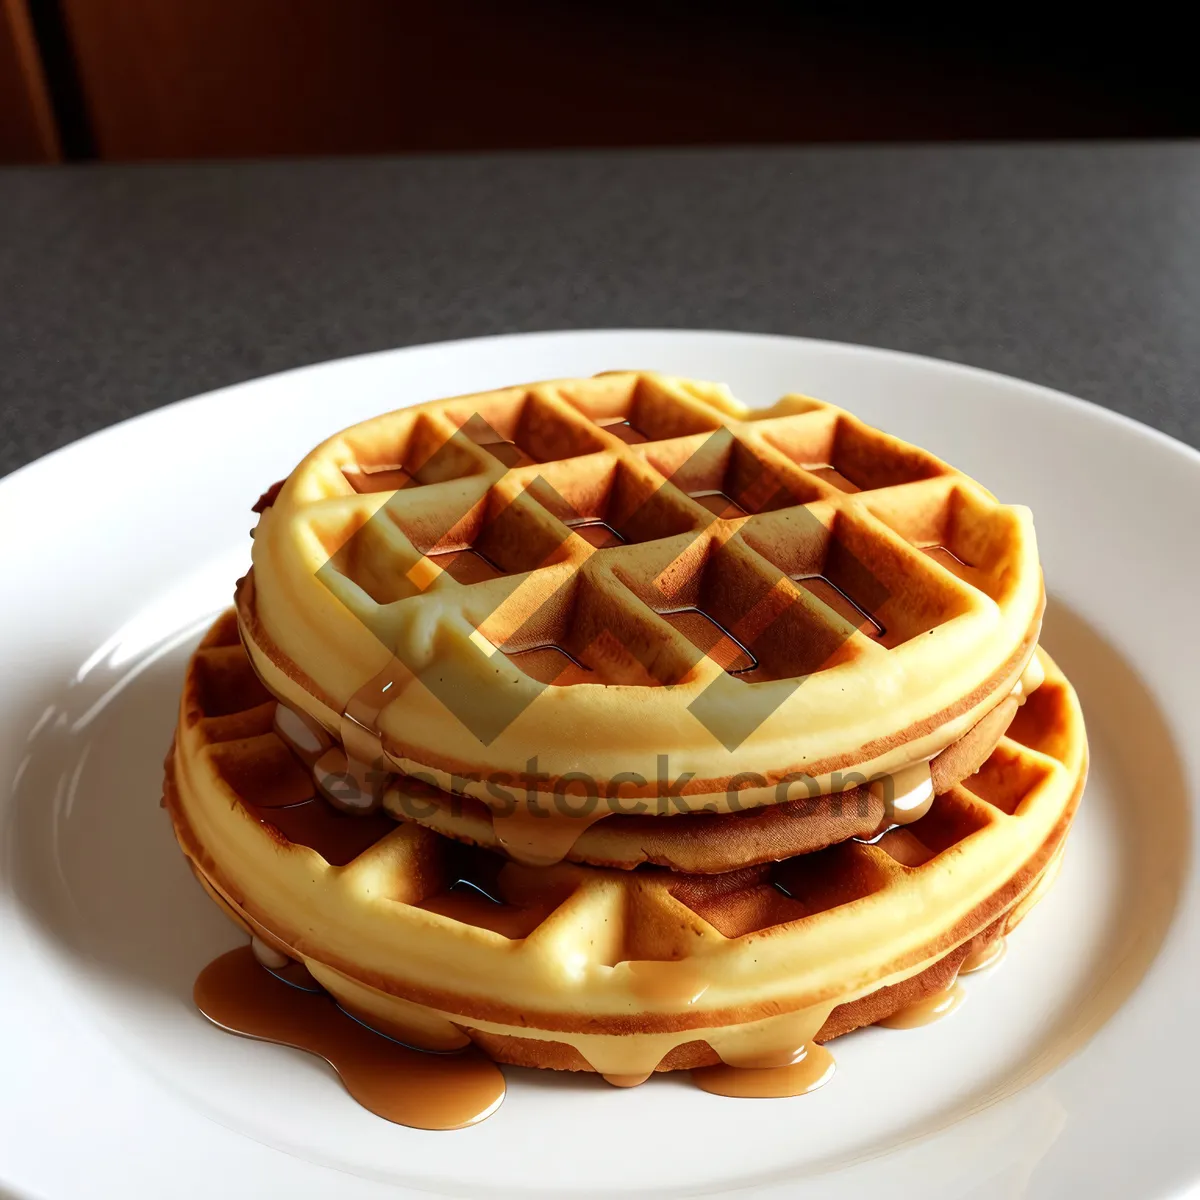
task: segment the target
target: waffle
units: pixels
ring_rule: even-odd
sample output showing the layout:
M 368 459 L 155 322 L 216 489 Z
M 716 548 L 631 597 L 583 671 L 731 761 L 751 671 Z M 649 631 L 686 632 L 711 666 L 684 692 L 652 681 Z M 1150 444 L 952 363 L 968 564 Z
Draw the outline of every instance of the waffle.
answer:
M 902 816 L 882 787 L 865 782 L 841 792 L 812 796 L 803 788 L 796 799 L 737 813 L 698 812 L 683 820 L 662 816 L 611 815 L 600 823 L 587 825 L 572 841 L 564 856 L 574 862 L 628 869 L 648 863 L 687 873 L 715 873 L 813 852 L 852 838 L 870 838 Z M 390 780 L 382 796 L 382 807 L 398 819 L 415 821 L 447 837 L 505 853 L 503 833 L 497 830 L 492 811 L 472 796 L 449 793 L 406 775 Z M 978 770 L 990 756 L 1037 677 L 1037 660 L 1033 661 L 1012 693 L 980 720 L 964 737 L 944 750 L 929 763 L 931 793 L 942 794 Z
M 257 671 L 274 695 L 340 740 L 364 728 L 391 768 L 493 809 L 489 780 L 526 777 L 533 800 L 569 794 L 582 773 L 612 821 L 642 799 L 649 817 L 727 813 L 788 802 L 787 781 L 802 774 L 818 795 L 845 790 L 848 772 L 867 777 L 909 769 L 959 742 L 1011 692 L 1034 654 L 1044 599 L 1031 518 L 926 452 L 871 428 L 840 409 L 797 395 L 750 414 L 719 385 L 629 372 L 503 390 L 418 406 L 362 423 L 320 445 L 262 503 L 250 573 L 237 592 L 241 630 Z M 638 857 L 637 839 L 595 829 L 598 859 L 625 863 Z M 793 812 L 790 852 L 829 841 L 828 827 L 796 833 L 810 818 Z M 571 825 L 563 853 L 587 823 L 566 821 L 562 805 L 552 805 L 548 825 Z
M 936 798 L 927 815 L 868 844 L 852 840 L 806 856 L 717 875 L 687 875 L 655 868 L 621 871 L 571 864 L 532 868 L 444 838 L 413 822 L 398 823 L 380 810 L 350 817 L 315 795 L 311 773 L 274 731 L 277 705 L 249 663 L 232 614 L 214 627 L 190 662 L 164 796 L 180 843 L 209 894 L 270 947 L 297 959 L 346 1007 L 409 1043 L 443 1050 L 472 1040 L 501 1062 L 599 1071 L 616 1080 L 722 1060 L 740 1066 L 782 1061 L 797 1047 L 881 1018 L 952 977 L 965 954 L 1015 921 L 1063 844 L 1086 774 L 1087 746 L 1075 693 L 1051 661 L 1038 650 L 1046 681 L 1026 701 L 980 771 Z

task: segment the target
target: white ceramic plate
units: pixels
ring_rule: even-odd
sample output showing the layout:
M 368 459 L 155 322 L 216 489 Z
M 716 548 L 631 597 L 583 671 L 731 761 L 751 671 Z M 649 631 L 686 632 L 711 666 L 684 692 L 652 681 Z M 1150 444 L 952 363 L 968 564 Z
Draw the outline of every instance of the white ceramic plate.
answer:
M 1163 1196 L 1200 1181 L 1193 1084 L 1200 1075 L 1200 1036 L 1193 1016 L 1200 977 L 1200 894 L 1194 860 L 1200 795 L 1199 454 L 1114 414 L 1032 385 L 946 363 L 857 347 L 789 339 L 692 332 L 594 332 L 503 337 L 414 348 L 312 367 L 230 388 L 130 421 L 45 458 L 0 483 L 0 518 L 9 560 L 0 602 L 0 1185 L 21 1197 L 309 1197 L 754 1194 L 853 1197 Z M 826 398 L 927 447 L 1035 513 L 1050 596 L 1044 643 L 1078 685 L 1089 723 L 1094 767 L 1059 885 L 1014 936 L 1006 962 L 966 981 L 968 1002 L 947 1021 L 915 1031 L 864 1030 L 835 1044 L 839 1074 L 822 1092 L 788 1101 L 742 1101 L 713 1097 L 671 1077 L 625 1092 L 594 1079 L 509 1070 L 509 1095 L 494 1118 L 461 1133 L 426 1133 L 388 1125 L 352 1103 L 324 1064 L 299 1052 L 221 1034 L 194 1011 L 189 996 L 196 972 L 238 937 L 190 879 L 157 799 L 184 658 L 248 561 L 252 502 L 322 437 L 349 423 L 411 402 L 526 380 L 635 366 L 725 381 L 751 403 L 799 389 Z

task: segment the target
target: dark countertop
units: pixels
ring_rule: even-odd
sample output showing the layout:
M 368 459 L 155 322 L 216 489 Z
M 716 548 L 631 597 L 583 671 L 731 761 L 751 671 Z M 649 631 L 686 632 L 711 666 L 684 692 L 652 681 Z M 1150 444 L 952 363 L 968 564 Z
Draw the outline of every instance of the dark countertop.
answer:
M 681 326 L 800 334 L 896 347 L 993 368 L 1094 399 L 1200 446 L 1200 146 L 1190 144 L 1097 144 L 1064 146 L 754 149 L 191 165 L 8 169 L 0 173 L 0 475 L 91 430 L 200 391 L 308 362 L 387 347 L 493 332 L 600 326 Z

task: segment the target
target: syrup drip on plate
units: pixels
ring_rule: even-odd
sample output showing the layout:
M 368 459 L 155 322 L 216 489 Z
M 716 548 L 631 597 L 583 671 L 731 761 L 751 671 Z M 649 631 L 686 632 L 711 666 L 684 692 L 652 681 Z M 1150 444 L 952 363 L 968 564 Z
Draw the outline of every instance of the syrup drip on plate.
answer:
M 941 1019 L 959 1007 L 965 997 L 964 990 L 958 982 L 954 981 L 948 987 L 930 994 L 878 1022 L 880 1026 L 891 1029 L 911 1029 L 927 1025 Z
M 959 975 L 970 974 L 998 964 L 1004 958 L 1007 951 L 1007 940 L 1001 935 L 989 943 L 970 952 L 960 965 Z
M 476 1050 L 440 1055 L 416 1051 L 382 1036 L 342 1012 L 328 995 L 301 990 L 280 980 L 260 966 L 247 945 L 219 957 L 201 972 L 194 987 L 194 1000 L 201 1013 L 218 1026 L 241 1035 L 294 1047 L 322 1057 L 334 1067 L 348 1092 L 368 1110 L 394 1123 L 422 1129 L 458 1129 L 477 1123 L 494 1112 L 505 1096 L 505 1080 L 499 1068 Z
M 816 1043 L 805 1046 L 799 1058 L 789 1065 L 768 1067 L 741 1067 L 724 1064 L 693 1069 L 691 1073 L 693 1082 L 704 1091 L 719 1095 L 742 1098 L 778 1098 L 802 1095 L 815 1090 L 829 1081 L 836 1069 L 832 1054 Z

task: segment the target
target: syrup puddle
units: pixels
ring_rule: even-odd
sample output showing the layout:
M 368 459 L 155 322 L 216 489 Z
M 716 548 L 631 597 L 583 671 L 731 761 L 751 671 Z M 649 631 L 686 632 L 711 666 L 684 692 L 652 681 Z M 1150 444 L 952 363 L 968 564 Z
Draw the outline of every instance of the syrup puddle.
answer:
M 343 1013 L 328 995 L 301 990 L 260 967 L 248 945 L 221 955 L 200 973 L 194 988 L 194 1000 L 201 1013 L 218 1026 L 235 1033 L 304 1050 L 325 1059 L 336 1070 L 347 1091 L 366 1109 L 393 1123 L 428 1130 L 457 1129 L 473 1125 L 493 1113 L 505 1096 L 505 1080 L 499 1068 L 475 1049 L 452 1054 L 432 1054 L 414 1050 L 382 1036 Z
M 339 1007 L 300 963 L 291 961 L 281 967 L 259 961 L 277 952 L 247 945 L 220 956 L 199 973 L 193 993 L 198 1010 L 218 1027 L 237 1034 L 302 1050 L 323 1058 L 335 1069 L 347 1091 L 366 1109 L 391 1122 L 419 1129 L 442 1130 L 466 1128 L 492 1115 L 505 1096 L 505 1081 L 499 1067 L 474 1048 L 452 1052 L 421 1051 L 402 1044 Z M 835 1058 L 822 1046 L 803 1040 L 796 1051 L 786 1056 L 739 1053 L 742 1063 L 726 1062 L 691 1070 L 692 1082 L 703 1091 L 732 1098 L 784 1098 L 807 1094 L 827 1084 L 835 1072 Z M 878 1022 L 882 1028 L 909 1029 L 927 1025 L 953 1012 L 965 997 L 958 980 Z M 963 971 L 980 970 L 1002 959 L 1006 942 L 1000 937 L 965 961 Z M 657 962 L 629 963 L 652 993 L 664 983 Z M 601 1077 L 618 1088 L 640 1086 L 652 1073 L 609 1072 Z M 486 905 L 492 897 L 472 884 L 471 898 Z M 805 1025 L 821 1024 L 824 1018 L 805 1013 Z

